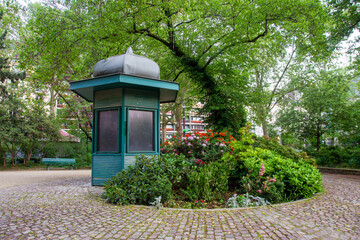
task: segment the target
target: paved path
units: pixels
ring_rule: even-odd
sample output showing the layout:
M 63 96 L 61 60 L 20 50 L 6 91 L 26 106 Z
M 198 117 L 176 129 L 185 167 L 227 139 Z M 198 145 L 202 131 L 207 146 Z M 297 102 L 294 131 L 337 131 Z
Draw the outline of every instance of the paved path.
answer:
M 48 182 L 54 180 L 59 180 L 72 179 L 78 177 L 91 177 L 91 170 L 48 170 L 50 171 L 44 170 L 36 170 L 38 171 L 30 170 L 27 171 L 0 171 L 0 189 L 7 188 L 15 186 L 24 185 L 41 182 Z
M 94 187 L 89 187 L 89 177 L 69 180 L 64 180 L 41 183 L 4 189 L 0 189 L 0 239 L 360 239 L 360 179 L 350 179 L 339 176 L 324 175 L 324 185 L 327 192 L 313 199 L 287 204 L 247 209 L 205 211 L 158 209 L 147 207 L 129 206 L 123 207 L 106 204 L 94 194 L 102 189 Z

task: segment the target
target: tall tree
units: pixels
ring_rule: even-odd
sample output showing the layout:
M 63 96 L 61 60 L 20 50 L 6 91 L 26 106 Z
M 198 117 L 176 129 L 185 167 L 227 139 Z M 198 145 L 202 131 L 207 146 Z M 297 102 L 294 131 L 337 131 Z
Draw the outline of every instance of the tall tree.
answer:
M 33 64 L 33 66 L 46 66 L 43 72 L 51 73 L 56 72 L 56 76 L 66 73 L 76 77 L 86 75 L 97 60 L 113 55 L 123 53 L 128 45 L 134 44 L 136 48 L 150 50 L 150 56 L 155 52 L 154 56 L 166 56 L 165 61 L 175 63 L 178 67 L 173 78 L 185 71 L 193 82 L 204 97 L 204 112 L 210 127 L 217 130 L 226 128 L 235 131 L 245 124 L 244 97 L 247 61 L 247 53 L 252 50 L 254 43 L 279 31 L 291 29 L 296 38 L 299 49 L 313 50 L 326 41 L 324 36 L 326 12 L 318 0 L 294 1 L 278 1 L 274 0 L 258 1 L 244 1 L 232 0 L 225 2 L 216 0 L 208 1 L 186 1 L 182 0 L 168 1 L 90 1 L 71 0 L 73 1 L 57 1 L 57 5 L 33 5 L 26 34 L 23 35 L 23 47 L 22 56 L 25 64 Z
M 345 38 L 349 37 L 355 30 L 360 28 L 360 2 L 355 0 L 328 0 L 328 4 L 332 9 L 331 14 L 332 12 L 333 22 L 331 39 L 337 43 Z
M 4 167 L 6 163 L 6 159 L 5 148 L 9 147 L 7 139 L 11 139 L 21 133 L 13 126 L 13 122 L 7 120 L 16 114 L 15 111 L 10 111 L 14 108 L 7 108 L 5 103 L 10 102 L 12 107 L 17 106 L 18 102 L 17 98 L 9 91 L 8 87 L 16 86 L 17 81 L 25 78 L 25 74 L 22 72 L 16 72 L 10 68 L 9 59 L 9 52 L 5 46 L 5 42 L 7 31 L 3 29 L 2 18 L 3 20 L 3 11 L 0 11 L 0 28 L 2 32 L 0 36 L 0 120 L 1 122 L 5 121 L 11 125 L 1 124 L 0 133 L 0 152 L 2 156 Z M 16 150 L 12 147 L 12 159 Z M 6 129 L 5 126 L 8 127 L 10 132 L 5 132 Z
M 349 84 L 352 77 L 341 69 L 337 70 L 323 70 L 318 72 L 317 76 L 309 82 L 289 99 L 289 105 L 282 110 L 278 122 L 282 129 L 282 133 L 293 133 L 299 138 L 310 144 L 319 151 L 321 144 L 325 137 L 333 137 L 336 132 L 341 131 L 341 123 L 345 117 L 343 109 L 346 109 L 349 102 Z

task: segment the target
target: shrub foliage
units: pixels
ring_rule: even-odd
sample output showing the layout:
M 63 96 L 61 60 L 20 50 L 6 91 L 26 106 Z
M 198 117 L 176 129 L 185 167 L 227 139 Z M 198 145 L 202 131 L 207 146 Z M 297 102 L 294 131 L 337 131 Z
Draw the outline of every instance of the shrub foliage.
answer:
M 155 156 L 143 156 L 138 157 L 136 164 L 121 172 L 106 182 L 104 198 L 109 202 L 121 205 L 132 204 L 143 204 L 148 205 L 160 196 L 163 203 L 177 201 L 191 203 L 185 206 L 198 207 L 203 207 L 208 203 L 217 202 L 226 205 L 232 195 L 239 194 L 239 199 L 243 199 L 243 196 L 254 196 L 246 200 L 261 199 L 265 202 L 276 203 L 309 197 L 322 190 L 322 179 L 320 174 L 314 166 L 314 161 L 306 155 L 298 153 L 294 150 L 285 148 L 275 141 L 269 140 L 257 140 L 248 132 L 250 127 L 248 126 L 240 131 L 240 139 L 236 141 L 229 133 L 216 133 L 209 131 L 205 134 L 196 133 L 182 138 L 174 138 L 163 145 L 161 157 Z

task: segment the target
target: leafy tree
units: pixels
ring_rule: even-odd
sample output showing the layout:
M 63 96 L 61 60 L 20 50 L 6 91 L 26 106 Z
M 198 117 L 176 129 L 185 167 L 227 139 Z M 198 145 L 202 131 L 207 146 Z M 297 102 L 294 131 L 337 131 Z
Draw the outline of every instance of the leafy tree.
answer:
M 338 42 L 351 35 L 355 30 L 360 28 L 360 4 L 358 1 L 348 0 L 328 0 L 328 3 L 332 10 L 333 24 L 331 39 L 336 42 Z
M 288 105 L 280 114 L 278 122 L 282 129 L 283 133 L 288 134 L 292 133 L 301 139 L 315 147 L 319 151 L 321 143 L 325 136 L 330 137 L 334 136 L 337 132 L 342 130 L 340 122 L 342 122 L 346 117 L 343 111 L 347 106 L 349 95 L 349 84 L 351 77 L 342 70 L 335 70 L 331 71 L 321 70 L 313 81 L 309 81 L 305 87 L 301 88 L 299 92 L 293 93 Z
M 16 72 L 10 69 L 8 53 L 6 50 L 5 42 L 7 31 L 3 30 L 0 36 L 0 119 L 1 123 L 0 132 L 0 152 L 2 155 L 4 167 L 6 163 L 6 157 L 5 148 L 11 149 L 12 157 L 14 163 L 14 157 L 17 151 L 13 145 L 10 146 L 8 140 L 14 140 L 14 145 L 15 142 L 22 133 L 14 126 L 14 121 L 10 121 L 15 115 L 22 114 L 15 111 L 10 111 L 19 104 L 18 100 L 14 95 L 10 93 L 8 87 L 12 87 L 16 86 L 17 81 L 25 78 L 25 74 L 22 72 Z M 3 11 L 0 11 L 0 30 L 3 26 L 2 23 L 3 15 Z M 4 125 L 4 122 L 9 123 Z M 5 132 L 6 129 L 9 132 Z
M 11 95 L 7 99 L 2 101 L 0 111 L 0 129 L 1 149 L 5 167 L 6 161 L 6 151 L 11 153 L 12 164 L 15 165 L 16 163 L 16 158 L 21 149 L 21 140 L 24 139 L 24 130 L 23 132 L 24 121 L 22 117 L 22 112 L 24 105 L 19 98 L 15 92 L 11 92 Z M 8 90 L 6 94 L 10 94 Z M 16 84 L 12 84 L 13 87 Z
M 41 105 L 40 100 L 35 100 L 33 105 L 27 105 L 24 112 L 22 117 L 23 124 L 20 128 L 24 135 L 24 137 L 21 141 L 22 149 L 25 155 L 24 158 L 24 164 L 28 165 L 34 150 L 37 148 L 40 148 L 41 142 L 46 141 L 58 141 L 60 138 L 59 130 L 53 118 L 47 115 L 42 104 Z M 29 104 L 29 102 L 26 103 Z
M 293 45 L 291 49 L 286 47 L 292 46 L 286 40 L 280 41 L 260 43 L 262 45 L 252 58 L 253 66 L 250 72 L 249 92 L 247 96 L 249 103 L 250 109 L 252 113 L 252 117 L 256 124 L 261 126 L 265 137 L 269 137 L 269 121 L 271 121 L 271 114 L 275 107 L 280 103 L 286 94 L 294 90 L 294 84 L 290 82 L 291 80 L 288 72 L 291 71 L 293 76 L 296 69 L 295 64 L 299 64 L 296 60 L 296 49 Z M 298 75 L 294 82 L 302 80 Z
M 60 79 L 62 75 L 69 74 L 73 79 L 88 75 L 92 67 L 99 59 L 124 52 L 128 45 L 133 44 L 135 50 L 140 49 L 146 52 L 162 66 L 176 66 L 171 79 L 175 79 L 183 73 L 187 74 L 202 96 L 205 103 L 203 111 L 211 128 L 218 130 L 226 128 L 235 132 L 245 124 L 244 93 L 246 80 L 248 76 L 246 70 L 248 53 L 259 39 L 266 38 L 279 31 L 292 30 L 300 50 L 319 50 L 319 46 L 325 43 L 324 37 L 326 12 L 320 2 L 315 0 L 297 1 L 227 1 L 186 1 L 182 0 L 168 1 L 106 1 L 87 1 L 73 0 L 71 1 L 58 1 L 56 5 L 31 5 L 29 22 L 23 35 L 22 56 L 24 65 L 36 66 L 35 71 L 44 76 L 55 76 L 55 78 L 47 77 L 52 81 Z
M 360 37 L 358 36 L 360 28 L 360 2 L 355 0 L 327 0 L 328 4 L 331 9 L 332 22 L 330 39 L 334 46 L 338 47 L 338 43 L 348 39 L 353 33 L 357 32 L 357 36 L 353 43 L 349 44 L 348 51 L 355 53 L 355 57 L 353 63 L 352 62 L 353 69 L 359 73 L 360 60 L 360 56 L 359 52 L 360 50 L 359 45 L 360 41 Z

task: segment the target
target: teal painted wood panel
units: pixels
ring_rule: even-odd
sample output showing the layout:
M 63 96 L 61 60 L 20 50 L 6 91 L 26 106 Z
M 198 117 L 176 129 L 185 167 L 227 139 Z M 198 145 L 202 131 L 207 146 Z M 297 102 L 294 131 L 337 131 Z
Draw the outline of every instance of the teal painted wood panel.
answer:
M 159 101 L 158 92 L 154 91 L 145 90 L 137 89 L 127 89 L 129 88 L 125 89 L 125 106 L 138 107 L 148 108 L 157 109 Z
M 125 156 L 124 165 L 124 169 L 126 169 L 130 166 L 131 166 L 135 165 L 136 161 L 136 156 Z
M 102 184 L 96 184 L 107 179 L 115 175 L 122 170 L 122 165 L 121 156 L 119 155 L 93 155 L 92 170 L 93 185 L 104 185 Z
M 93 178 L 92 183 L 94 186 L 103 186 L 106 180 L 107 179 L 101 178 Z
M 105 90 L 97 91 L 96 90 L 95 95 L 94 108 L 102 108 L 109 107 L 122 106 L 122 88 L 116 88 L 114 89 Z

